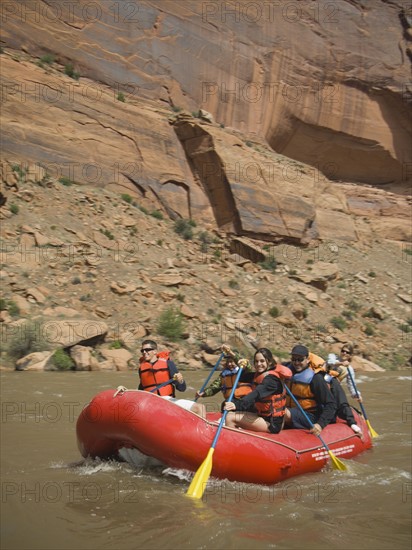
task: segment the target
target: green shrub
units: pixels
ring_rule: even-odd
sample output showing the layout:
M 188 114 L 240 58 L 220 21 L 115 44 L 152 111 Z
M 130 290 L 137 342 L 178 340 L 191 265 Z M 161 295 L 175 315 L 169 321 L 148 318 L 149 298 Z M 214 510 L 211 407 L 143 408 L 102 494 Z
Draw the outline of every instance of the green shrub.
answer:
M 284 305 L 288 305 L 288 300 L 287 298 L 283 298 L 281 302 L 283 306 Z
M 358 312 L 361 308 L 362 306 L 354 300 L 352 299 L 345 302 L 345 305 L 347 305 L 349 309 L 355 312 Z
M 181 339 L 184 331 L 184 323 L 183 316 L 178 309 L 173 307 L 169 307 L 161 313 L 158 322 L 157 331 L 159 335 L 166 337 L 172 341 L 176 341 Z
M 193 233 L 192 224 L 189 220 L 179 219 L 175 221 L 174 228 L 175 232 L 183 238 L 183 239 L 187 240 L 191 240 L 193 237 Z
M 259 263 L 260 267 L 266 270 L 272 271 L 276 271 L 275 270 L 277 266 L 277 262 L 275 258 L 273 257 L 267 257 L 266 259 Z
M 78 80 L 80 76 L 80 74 L 74 70 L 74 67 L 72 63 L 69 63 L 65 65 L 64 69 L 64 73 L 71 78 Z
M 132 196 L 126 193 L 122 194 L 121 193 L 121 197 L 126 203 L 131 204 L 133 200 Z
M 14 301 L 10 300 L 8 303 L 7 309 L 9 313 L 12 317 L 16 317 L 20 315 L 20 309 L 16 303 Z
M 162 212 L 158 210 L 155 210 L 150 213 L 151 216 L 157 219 L 162 220 L 164 219 L 163 213 Z
M 121 102 L 125 102 L 125 96 L 123 92 L 119 92 L 117 95 L 117 100 Z
M 367 336 L 373 336 L 375 334 L 375 330 L 373 326 L 370 324 L 368 323 L 365 325 L 364 332 Z
M 7 303 L 5 299 L 4 298 L 0 298 L 0 311 L 7 310 Z
M 40 59 L 40 64 L 47 64 L 49 65 L 55 62 L 55 56 L 52 54 L 44 54 Z
M 72 278 L 71 283 L 74 285 L 81 284 L 81 282 L 82 282 L 80 277 L 78 276 L 76 276 Z
M 172 110 L 175 112 L 179 112 L 182 111 L 182 108 L 178 106 L 172 106 Z
M 229 280 L 228 285 L 230 288 L 235 289 L 239 288 L 239 283 L 235 280 L 231 279 L 233 280 Z
M 102 230 L 101 228 L 100 231 L 100 232 L 104 234 L 108 239 L 112 240 L 116 239 L 115 238 L 113 234 L 110 230 L 106 229 Z
M 10 212 L 15 215 L 18 214 L 19 210 L 19 206 L 14 203 L 11 203 L 9 207 Z
M 61 349 L 57 349 L 51 358 L 51 364 L 59 370 L 69 370 L 74 369 L 75 365 L 73 360 L 70 355 L 60 348 Z
M 352 320 L 353 318 L 353 313 L 351 311 L 347 310 L 343 310 L 342 312 L 342 316 L 346 318 L 348 320 Z
M 211 244 L 213 241 L 213 239 L 211 235 L 206 231 L 201 231 L 197 236 L 197 237 L 201 242 L 202 243 L 207 244 Z
M 40 322 L 27 322 L 19 326 L 19 330 L 12 336 L 7 348 L 7 353 L 11 359 L 17 360 L 31 353 L 49 349 L 49 344 L 44 338 L 42 329 Z
M 123 348 L 122 344 L 119 340 L 115 340 L 109 345 L 109 349 L 121 349 Z
M 25 182 L 25 178 L 28 171 L 28 168 L 23 168 L 19 165 L 17 164 L 12 166 L 12 171 L 16 173 L 18 175 L 19 179 L 19 183 L 23 183 Z
M 374 278 L 376 277 L 376 273 L 374 271 L 370 271 L 368 274 L 369 277 Z
M 147 215 L 149 214 L 148 210 L 143 206 L 139 206 L 140 211 Z
M 275 318 L 279 316 L 280 312 L 278 308 L 279 307 L 273 306 L 269 309 L 269 314 L 270 316 Z
M 340 330 L 344 330 L 347 326 L 346 320 L 341 317 L 333 317 L 331 320 L 331 324 L 336 328 Z
M 74 182 L 67 177 L 63 176 L 61 177 L 60 177 L 58 181 L 63 185 L 68 187 L 73 185 Z

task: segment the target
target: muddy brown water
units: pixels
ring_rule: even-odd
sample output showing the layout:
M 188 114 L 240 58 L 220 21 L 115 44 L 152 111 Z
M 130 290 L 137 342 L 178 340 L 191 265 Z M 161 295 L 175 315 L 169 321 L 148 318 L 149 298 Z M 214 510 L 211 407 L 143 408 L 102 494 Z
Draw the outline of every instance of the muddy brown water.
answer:
M 98 392 L 121 385 L 132 388 L 137 386 L 137 373 L 32 373 L 4 372 L 0 375 L 2 406 L 1 429 L 1 550 L 68 549 L 317 549 L 409 549 L 411 545 L 411 427 L 412 409 L 410 372 L 361 373 L 357 377 L 371 425 L 381 436 L 374 440 L 374 448 L 347 463 L 350 471 L 340 472 L 332 469 L 291 479 L 271 487 L 211 480 L 201 501 L 195 501 L 185 496 L 190 480 L 185 472 L 169 469 L 143 460 L 133 465 L 118 462 L 82 461 L 76 443 L 75 424 L 82 407 Z M 204 373 L 188 372 L 189 390 L 180 396 L 191 398 L 204 381 Z

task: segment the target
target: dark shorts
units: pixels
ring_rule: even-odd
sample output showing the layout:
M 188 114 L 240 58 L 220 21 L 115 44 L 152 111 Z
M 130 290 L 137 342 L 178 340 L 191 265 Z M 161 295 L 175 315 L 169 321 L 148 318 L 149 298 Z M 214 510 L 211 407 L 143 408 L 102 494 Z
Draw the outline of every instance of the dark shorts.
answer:
M 284 420 L 284 417 L 277 418 L 273 417 L 272 416 L 270 420 L 268 423 L 269 432 L 275 434 L 279 433 L 282 429 Z M 267 421 L 266 417 L 264 419 Z
M 311 425 L 305 417 L 301 410 L 297 408 L 290 409 L 292 421 L 291 427 L 298 429 L 310 429 Z M 310 420 L 311 420 L 312 424 L 316 423 L 316 418 L 314 414 L 309 412 L 305 411 Z

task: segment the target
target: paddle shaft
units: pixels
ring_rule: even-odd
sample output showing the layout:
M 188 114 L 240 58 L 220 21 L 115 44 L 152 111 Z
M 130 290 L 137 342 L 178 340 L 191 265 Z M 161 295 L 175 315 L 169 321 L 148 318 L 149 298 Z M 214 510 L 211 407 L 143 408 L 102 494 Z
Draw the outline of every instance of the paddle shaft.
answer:
M 202 393 L 206 387 L 214 373 L 217 369 L 219 366 L 221 361 L 225 354 L 223 352 L 218 359 L 218 360 L 211 372 L 209 374 L 198 393 Z M 197 395 L 194 400 L 196 402 L 199 397 Z
M 348 375 L 351 381 L 351 382 L 356 394 L 356 396 L 359 400 L 360 396 L 357 388 L 353 377 L 349 368 L 347 368 Z M 367 416 L 363 405 L 361 401 L 359 401 L 359 404 L 361 408 L 363 416 L 364 416 L 365 420 L 367 420 Z
M 230 411 L 225 410 L 219 424 L 219 426 L 212 443 L 210 448 L 215 448 L 216 445 L 225 421 L 227 414 Z M 239 369 L 229 397 L 227 401 L 227 402 L 231 402 L 232 400 L 242 372 L 242 367 L 239 367 Z
M 172 378 L 162 383 L 151 390 L 149 390 L 150 393 L 154 392 L 167 385 L 172 383 L 174 380 L 174 378 Z

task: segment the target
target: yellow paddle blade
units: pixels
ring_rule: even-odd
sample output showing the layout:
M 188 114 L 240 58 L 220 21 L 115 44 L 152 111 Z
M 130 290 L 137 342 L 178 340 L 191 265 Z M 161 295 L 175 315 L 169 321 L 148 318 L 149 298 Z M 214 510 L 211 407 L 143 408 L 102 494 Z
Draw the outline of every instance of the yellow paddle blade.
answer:
M 371 436 L 373 438 L 380 436 L 379 435 L 378 433 L 374 431 L 369 421 L 370 420 L 366 420 L 367 425 Z
M 347 469 L 346 465 L 335 456 L 332 452 L 333 451 L 328 450 L 328 452 L 332 461 L 333 467 L 338 470 L 344 471 L 348 470 Z
M 198 469 L 187 491 L 187 495 L 194 498 L 201 499 L 203 495 L 204 491 L 212 469 L 213 462 L 212 458 L 215 449 L 211 447 L 205 459 Z

